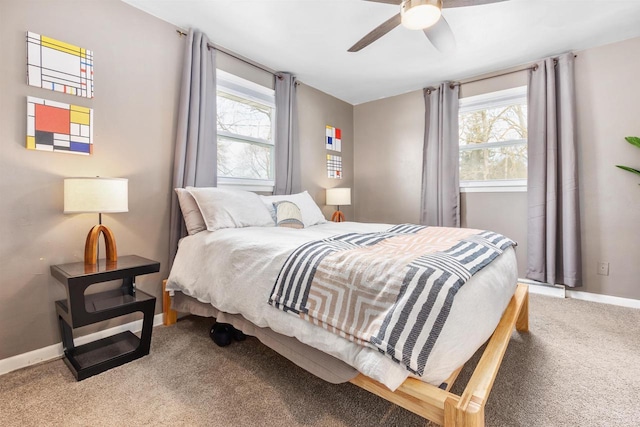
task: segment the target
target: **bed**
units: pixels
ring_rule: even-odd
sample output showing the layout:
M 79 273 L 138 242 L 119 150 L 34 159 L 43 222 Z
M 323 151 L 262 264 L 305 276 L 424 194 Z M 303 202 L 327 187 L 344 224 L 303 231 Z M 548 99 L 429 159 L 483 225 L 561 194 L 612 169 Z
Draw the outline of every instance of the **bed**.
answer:
M 280 281 L 285 265 L 295 258 L 296 252 L 307 245 L 336 240 L 343 236 L 379 236 L 391 232 L 392 239 L 402 238 L 397 225 L 347 222 L 331 223 L 324 221 L 310 204 L 308 195 L 292 199 L 303 208 L 298 220 L 305 228 L 275 227 L 279 220 L 269 208 L 276 198 L 262 198 L 270 217 L 250 218 L 258 209 L 253 195 L 240 202 L 231 199 L 222 191 L 191 190 L 188 194 L 195 197 L 197 209 L 181 205 L 183 212 L 200 213 L 205 224 L 198 227 L 207 229 L 192 234 L 182 240 L 169 277 L 165 284 L 165 324 L 175 323 L 177 311 L 212 317 L 257 337 L 264 343 L 303 368 L 328 381 L 337 383 L 349 381 L 425 418 L 445 426 L 484 426 L 484 406 L 514 326 L 521 331 L 528 330 L 528 292 L 526 286 L 518 284 L 514 248 L 508 245 L 486 266 L 473 275 L 457 292 L 438 337 L 421 369 L 411 369 L 377 347 L 358 345 L 358 335 L 337 334 L 333 325 L 273 307 L 279 303 L 266 301 L 278 294 L 276 282 Z M 489 343 L 464 393 L 459 397 L 449 391 L 463 365 L 489 337 Z M 411 233 L 430 231 L 418 226 L 405 226 L 402 230 L 412 228 Z M 247 215 L 246 203 L 256 207 Z M 478 231 L 462 231 L 454 231 L 476 235 Z

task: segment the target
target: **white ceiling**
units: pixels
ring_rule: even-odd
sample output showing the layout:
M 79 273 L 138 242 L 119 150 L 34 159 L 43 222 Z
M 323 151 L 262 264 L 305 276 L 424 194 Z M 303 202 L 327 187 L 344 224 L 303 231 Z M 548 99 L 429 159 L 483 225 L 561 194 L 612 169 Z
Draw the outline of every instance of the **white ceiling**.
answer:
M 375 27 L 399 11 L 398 6 L 357 0 L 123 0 L 130 4 L 184 29 L 194 27 L 204 31 L 213 43 L 275 70 L 292 72 L 305 83 L 354 105 L 415 90 L 447 80 L 458 80 L 488 72 L 499 70 L 570 50 L 574 51 L 640 36 L 640 0 L 515 0 L 483 6 L 445 9 L 444 14 L 456 37 L 457 50 L 443 55 L 431 45 L 421 31 L 412 31 L 400 26 L 358 53 L 348 53 L 347 49 Z

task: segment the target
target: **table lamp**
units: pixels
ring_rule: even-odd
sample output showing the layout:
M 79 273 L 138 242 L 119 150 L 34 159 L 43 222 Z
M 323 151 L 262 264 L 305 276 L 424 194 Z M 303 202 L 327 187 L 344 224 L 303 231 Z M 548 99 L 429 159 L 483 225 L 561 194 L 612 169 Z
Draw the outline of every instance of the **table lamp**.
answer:
M 111 213 L 128 212 L 128 180 L 123 178 L 87 177 L 64 178 L 64 214 L 79 213 L 99 213 L 99 224 L 94 226 L 89 232 L 86 239 L 84 257 L 85 265 L 96 265 L 98 260 L 98 248 L 100 233 L 104 234 L 107 262 L 117 262 L 117 252 L 114 234 L 109 228 L 102 224 L 102 213 Z
M 344 215 L 340 210 L 340 206 L 351 205 L 351 188 L 332 188 L 326 190 L 326 205 L 333 205 L 337 206 L 337 209 L 332 216 L 331 220 L 335 222 L 341 222 L 345 221 Z

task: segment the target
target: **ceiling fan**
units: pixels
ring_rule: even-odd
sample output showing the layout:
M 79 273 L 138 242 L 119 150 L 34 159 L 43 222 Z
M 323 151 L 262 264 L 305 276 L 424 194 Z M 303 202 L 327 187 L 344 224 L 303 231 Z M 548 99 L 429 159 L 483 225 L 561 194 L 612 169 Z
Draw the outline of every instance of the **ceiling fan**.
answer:
M 374 29 L 350 48 L 347 52 L 357 52 L 380 38 L 396 27 L 401 24 L 409 29 L 418 30 L 423 30 L 430 42 L 441 52 L 453 50 L 456 43 L 453 33 L 442 13 L 442 8 L 465 7 L 476 6 L 505 1 L 507 0 L 364 0 L 373 2 L 390 4 L 400 6 L 400 12 L 395 15 Z

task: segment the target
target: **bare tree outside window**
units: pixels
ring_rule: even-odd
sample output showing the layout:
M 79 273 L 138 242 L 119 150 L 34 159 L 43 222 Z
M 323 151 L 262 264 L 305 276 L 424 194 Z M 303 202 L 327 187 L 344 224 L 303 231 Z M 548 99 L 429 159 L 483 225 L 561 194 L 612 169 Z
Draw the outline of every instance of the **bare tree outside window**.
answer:
M 218 159 L 218 176 L 222 177 L 267 180 L 273 179 L 273 142 L 272 121 L 274 113 L 274 108 L 249 99 L 219 90 L 217 98 Z
M 459 116 L 460 174 L 460 181 L 526 180 L 527 176 L 527 107 L 525 98 L 506 105 L 497 101 L 498 106 L 485 105 L 480 108 L 462 111 Z
M 252 179 L 260 179 L 265 180 L 272 179 L 272 167 L 271 163 L 272 153 L 272 147 L 242 142 L 235 140 L 218 136 L 218 176 L 225 177 Z

